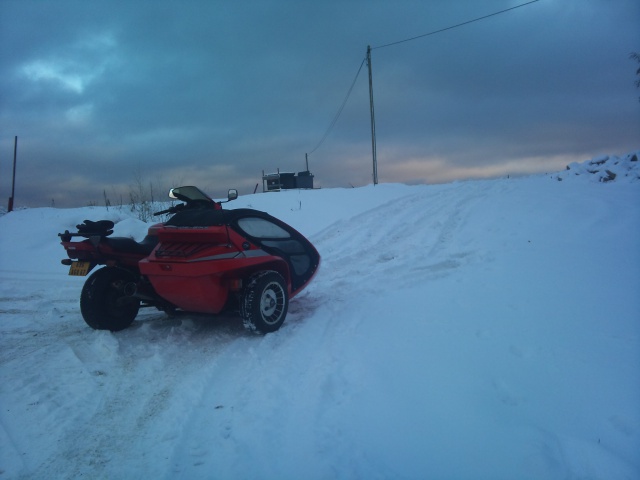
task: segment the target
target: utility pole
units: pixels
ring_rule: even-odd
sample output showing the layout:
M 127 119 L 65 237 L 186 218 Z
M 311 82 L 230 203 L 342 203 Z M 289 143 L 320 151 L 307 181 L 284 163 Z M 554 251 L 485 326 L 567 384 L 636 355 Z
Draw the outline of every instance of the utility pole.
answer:
M 377 163 L 376 143 L 375 122 L 374 104 L 373 95 L 372 73 L 371 56 L 371 49 L 370 44 L 367 48 L 367 58 L 369 81 L 370 112 L 371 118 L 371 136 L 372 146 L 373 168 L 373 181 L 374 185 L 378 184 Z
M 9 212 L 13 211 L 15 188 L 16 164 L 17 156 L 17 148 L 18 138 L 19 137 L 15 136 L 14 141 L 14 149 L 13 168 L 12 189 L 11 193 L 11 197 L 9 198 L 8 211 Z

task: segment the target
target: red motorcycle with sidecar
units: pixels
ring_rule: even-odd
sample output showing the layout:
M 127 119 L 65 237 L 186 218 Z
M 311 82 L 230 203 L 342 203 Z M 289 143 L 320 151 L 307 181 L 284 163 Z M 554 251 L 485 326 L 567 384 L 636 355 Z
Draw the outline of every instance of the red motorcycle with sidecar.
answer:
M 319 268 L 320 256 L 316 249 L 303 235 L 282 221 L 264 212 L 248 208 L 226 209 L 193 185 L 170 189 L 169 197 L 182 202 L 153 215 L 171 214 L 168 221 L 150 226 L 147 235 L 141 242 L 125 237 L 112 237 L 114 223 L 108 220 L 94 221 L 85 220 L 74 234 L 68 231 L 58 234 L 69 258 L 61 261 L 70 268 L 69 274 L 85 276 L 97 266 L 103 266 L 90 275 L 83 286 L 80 298 L 80 309 L 85 322 L 94 329 L 117 331 L 130 327 L 141 307 L 153 307 L 169 313 L 186 312 L 214 314 L 230 311 L 238 312 L 246 328 L 257 333 L 268 333 L 278 330 L 285 320 L 290 300 L 307 286 Z M 237 190 L 230 190 L 227 201 L 237 199 Z M 84 237 L 82 241 L 73 241 L 78 237 Z

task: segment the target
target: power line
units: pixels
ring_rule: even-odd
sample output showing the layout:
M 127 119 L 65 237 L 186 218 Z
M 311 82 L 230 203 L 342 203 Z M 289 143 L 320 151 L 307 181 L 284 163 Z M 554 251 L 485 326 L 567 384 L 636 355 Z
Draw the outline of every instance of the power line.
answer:
M 379 49 L 407 42 L 428 36 L 437 34 L 492 17 L 519 8 L 538 2 L 540 0 L 530 0 L 528 2 L 470 20 L 461 23 L 413 37 L 393 42 L 375 47 L 368 47 L 368 56 L 363 59 L 360 65 L 353 81 L 342 103 L 326 131 L 318 143 L 307 155 L 313 153 L 322 145 L 337 122 L 351 94 L 361 70 L 368 57 L 370 59 L 370 50 Z M 374 135 L 374 128 L 372 123 L 372 135 Z M 377 176 L 374 165 L 374 177 Z M 373 147 L 375 156 L 375 142 Z M 370 86 L 370 97 L 371 95 L 371 84 Z
M 414 40 L 439 33 L 466 25 L 472 23 L 494 16 L 531 4 L 536 2 L 540 0 L 531 0 L 531 1 L 512 7 L 480 17 L 451 26 L 424 34 L 382 45 L 376 47 L 372 47 L 372 49 L 378 49 L 387 47 Z
M 327 137 L 335 125 L 342 112 L 355 85 L 356 81 L 365 62 L 366 58 L 363 58 L 353 81 L 343 101 L 333 119 L 319 143 L 308 153 L 311 154 L 314 152 L 320 147 Z

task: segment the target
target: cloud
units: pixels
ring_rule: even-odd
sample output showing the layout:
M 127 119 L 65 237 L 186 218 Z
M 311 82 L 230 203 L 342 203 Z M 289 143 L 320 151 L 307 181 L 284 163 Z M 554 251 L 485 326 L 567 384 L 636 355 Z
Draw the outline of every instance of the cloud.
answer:
M 139 170 L 144 176 L 170 183 L 176 178 L 205 181 L 212 195 L 234 186 L 251 192 L 263 170 L 304 170 L 304 155 L 319 143 L 349 88 L 369 44 L 374 47 L 434 30 L 518 4 L 509 0 L 412 2 L 360 1 L 299 2 L 287 0 L 267 0 L 244 2 L 187 2 L 61 1 L 9 0 L 0 4 L 0 69 L 8 74 L 0 77 L 0 131 L 11 136 L 0 138 L 0 169 L 8 168 L 2 159 L 11 157 L 13 134 L 20 136 L 18 201 L 32 206 L 50 200 L 67 174 L 76 180 L 65 184 L 78 204 L 104 189 L 125 188 Z M 371 52 L 380 181 L 414 182 L 543 171 L 567 158 L 585 159 L 602 154 L 620 154 L 637 148 L 640 125 L 634 64 L 627 57 L 640 43 L 636 20 L 640 15 L 640 6 L 633 0 L 541 2 L 455 30 Z M 368 78 L 365 64 L 337 122 L 321 146 L 308 157 L 318 185 L 328 187 L 371 183 L 371 149 Z M 1 181 L 0 196 L 6 196 L 6 180 Z
M 460 179 L 478 179 L 526 175 L 524 174 L 555 172 L 563 170 L 566 166 L 574 161 L 583 161 L 584 157 L 577 155 L 526 157 L 514 159 L 489 159 L 478 157 L 474 163 L 452 166 L 449 160 L 444 158 L 423 158 L 407 159 L 384 167 L 384 174 L 389 180 L 404 183 L 445 183 Z
M 83 94 L 88 86 L 97 78 L 104 74 L 105 70 L 114 62 L 112 52 L 116 47 L 116 40 L 109 32 L 80 38 L 71 44 L 62 47 L 54 53 L 32 59 L 17 67 L 20 76 L 35 84 L 44 83 L 47 89 L 47 84 L 70 91 L 79 95 Z

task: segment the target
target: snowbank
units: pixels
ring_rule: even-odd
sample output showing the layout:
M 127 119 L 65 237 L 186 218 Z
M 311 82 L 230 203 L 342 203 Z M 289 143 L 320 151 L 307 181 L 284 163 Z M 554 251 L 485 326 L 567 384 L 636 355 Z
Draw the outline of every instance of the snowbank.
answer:
M 566 167 L 566 171 L 551 176 L 560 181 L 580 178 L 595 182 L 636 182 L 640 181 L 640 163 L 638 159 L 640 155 L 640 151 L 636 151 L 625 155 L 621 157 L 611 156 L 601 156 L 585 162 L 580 163 L 574 162 Z

